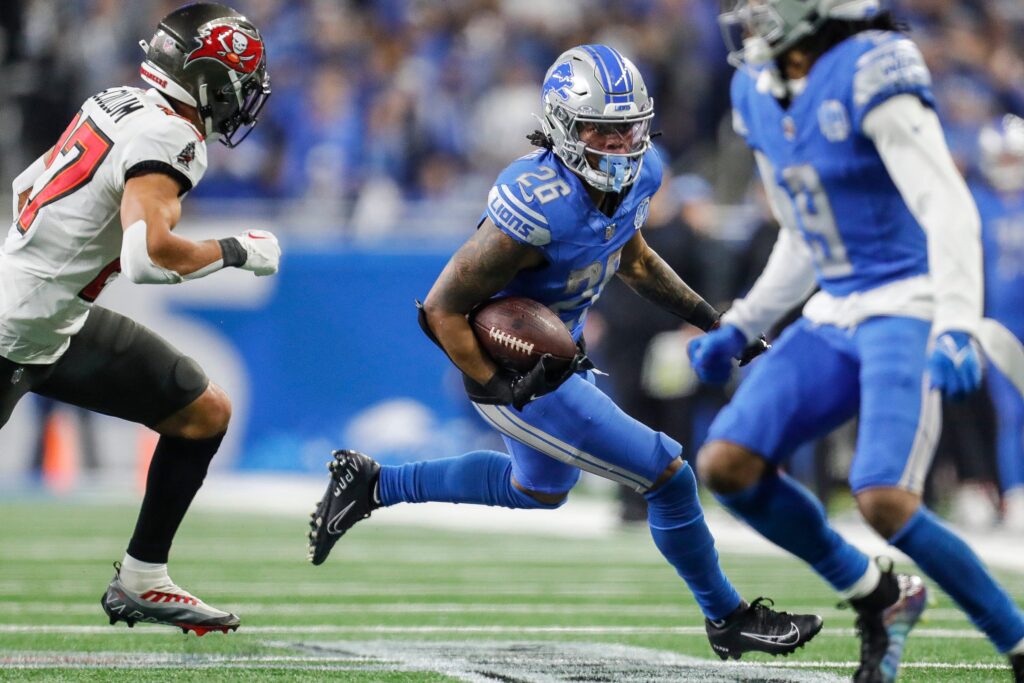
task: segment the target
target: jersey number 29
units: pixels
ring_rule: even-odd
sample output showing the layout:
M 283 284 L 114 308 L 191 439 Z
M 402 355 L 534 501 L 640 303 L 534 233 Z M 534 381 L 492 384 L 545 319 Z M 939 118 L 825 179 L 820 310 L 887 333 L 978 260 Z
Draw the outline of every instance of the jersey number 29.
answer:
M 852 273 L 853 269 L 840 233 L 827 195 L 815 167 L 808 165 L 786 167 L 782 172 L 784 187 L 791 199 L 806 239 L 811 248 L 823 276 L 827 278 L 843 277 Z

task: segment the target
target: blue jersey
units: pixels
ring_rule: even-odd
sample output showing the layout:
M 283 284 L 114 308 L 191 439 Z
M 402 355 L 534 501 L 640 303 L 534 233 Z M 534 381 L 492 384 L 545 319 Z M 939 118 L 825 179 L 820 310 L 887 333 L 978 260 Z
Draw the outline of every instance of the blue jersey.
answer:
M 1024 192 L 1013 195 L 999 194 L 988 186 L 980 183 L 972 183 L 971 187 L 982 221 L 982 235 L 984 254 L 985 292 L 985 315 L 999 321 L 1020 338 L 1024 339 L 1024 264 Z
M 768 92 L 759 91 L 756 75 L 738 69 L 732 83 L 734 126 L 752 148 L 764 154 L 773 166 L 777 177 L 764 179 L 765 183 L 777 183 L 791 200 L 797 224 L 812 251 L 819 284 L 823 290 L 838 297 L 928 272 L 926 238 L 890 177 L 871 139 L 863 133 L 864 118 L 872 109 L 889 98 L 901 94 L 913 94 L 929 106 L 934 106 L 929 73 L 916 46 L 899 33 L 869 30 L 845 40 L 818 58 L 807 77 L 806 88 L 786 109 Z
M 622 248 L 646 222 L 651 197 L 661 185 L 663 169 L 657 152 L 651 149 L 644 156 L 640 175 L 624 195 L 614 215 L 609 217 L 597 208 L 579 177 L 565 166 L 552 151 L 539 150 L 516 160 L 500 174 L 489 194 L 486 215 L 500 230 L 514 239 L 540 250 L 547 262 L 542 268 L 520 272 L 498 296 L 523 296 L 544 304 L 556 312 L 577 340 L 580 336 L 587 311 L 618 269 Z

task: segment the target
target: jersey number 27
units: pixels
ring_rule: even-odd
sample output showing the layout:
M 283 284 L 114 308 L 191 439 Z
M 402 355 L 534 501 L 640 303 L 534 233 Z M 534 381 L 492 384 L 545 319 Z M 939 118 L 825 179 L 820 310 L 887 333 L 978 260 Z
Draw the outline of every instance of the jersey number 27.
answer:
M 50 178 L 30 199 L 23 208 L 17 222 L 18 231 L 24 235 L 36 220 L 39 211 L 47 205 L 75 192 L 91 180 L 99 166 L 109 153 L 113 145 L 112 141 L 89 119 L 80 122 L 80 112 L 69 125 L 46 161 L 47 172 L 59 157 L 61 166 Z

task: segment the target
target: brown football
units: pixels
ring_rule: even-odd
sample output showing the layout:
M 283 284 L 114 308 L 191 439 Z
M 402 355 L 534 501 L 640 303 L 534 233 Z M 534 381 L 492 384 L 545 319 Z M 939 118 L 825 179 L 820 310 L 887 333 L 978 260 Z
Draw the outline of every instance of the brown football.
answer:
M 486 351 L 498 365 L 516 372 L 523 373 L 533 368 L 543 354 L 552 355 L 550 369 L 566 369 L 577 352 L 577 348 L 566 326 L 552 310 L 534 300 L 522 297 L 506 297 L 493 300 L 476 310 L 470 320 L 474 333 Z

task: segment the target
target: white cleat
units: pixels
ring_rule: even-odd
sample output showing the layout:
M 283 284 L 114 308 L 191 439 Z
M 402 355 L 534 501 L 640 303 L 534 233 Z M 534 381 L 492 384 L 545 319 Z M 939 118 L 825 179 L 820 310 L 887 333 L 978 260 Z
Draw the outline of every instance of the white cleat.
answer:
M 163 624 L 181 628 L 183 633 L 194 632 L 199 636 L 215 630 L 225 633 L 236 630 L 241 622 L 236 615 L 212 607 L 183 589 L 170 582 L 166 584 L 140 593 L 129 590 L 120 579 L 120 564 L 115 562 L 115 575 L 101 599 L 101 605 L 112 623 L 124 621 L 132 628 L 136 622 Z

